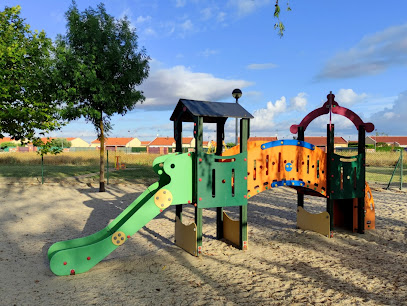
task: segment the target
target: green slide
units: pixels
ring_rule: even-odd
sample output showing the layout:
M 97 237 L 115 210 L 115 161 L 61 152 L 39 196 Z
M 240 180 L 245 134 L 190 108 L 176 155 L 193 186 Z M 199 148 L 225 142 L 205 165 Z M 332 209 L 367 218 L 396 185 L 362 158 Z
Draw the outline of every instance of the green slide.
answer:
M 87 271 L 97 264 L 118 247 L 125 243 L 131 236 L 153 219 L 165 209 L 171 205 L 184 204 L 192 200 L 192 154 L 168 154 L 170 155 L 161 156 L 156 159 L 153 164 L 153 168 L 160 176 L 159 182 L 153 184 L 149 187 L 112 222 L 108 226 L 96 233 L 86 237 L 54 243 L 48 250 L 48 258 L 50 262 L 50 267 L 53 273 L 57 275 L 66 275 L 82 273 Z

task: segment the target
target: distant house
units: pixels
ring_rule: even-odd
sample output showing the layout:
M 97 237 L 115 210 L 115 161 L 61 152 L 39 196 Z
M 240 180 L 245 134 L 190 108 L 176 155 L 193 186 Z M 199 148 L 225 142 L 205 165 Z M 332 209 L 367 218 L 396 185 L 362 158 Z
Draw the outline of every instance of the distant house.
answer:
M 151 142 L 152 141 L 141 141 L 140 147 L 147 147 Z
M 105 138 L 105 146 L 106 150 L 116 150 L 119 148 L 140 147 L 141 145 L 141 141 L 137 138 L 117 138 L 111 137 L 109 138 Z M 101 148 L 100 147 L 100 141 L 97 139 L 91 142 L 91 147 Z
M 152 141 L 151 141 L 147 147 L 147 153 L 156 154 L 167 154 L 172 151 L 173 147 L 174 142 L 175 144 L 175 139 L 171 137 L 157 137 Z
M 147 145 L 147 152 L 153 154 L 165 154 L 173 152 L 175 152 L 176 148 L 176 142 L 174 138 L 172 137 L 157 137 Z M 189 151 L 193 151 L 195 147 L 195 138 L 191 137 L 183 137 L 182 140 L 182 148 L 185 150 Z
M 190 151 L 194 151 L 195 147 L 195 138 L 191 137 L 183 137 L 182 140 L 182 146 L 183 150 Z M 173 152 L 175 152 L 176 144 L 175 140 L 174 138 L 173 147 Z
M 256 137 L 250 137 L 248 140 L 248 142 L 257 141 L 262 141 L 267 142 L 276 141 L 277 139 L 277 137 L 258 137 L 254 136 Z
M 5 142 L 9 142 L 17 144 L 17 145 L 20 144 L 20 141 L 14 140 L 13 138 L 7 137 L 2 137 L 4 138 L 0 138 L 0 144 Z
M 253 136 L 255 137 L 250 137 L 248 140 L 248 142 L 261 141 L 265 143 L 267 142 L 276 141 L 277 139 L 278 138 L 274 136 L 270 137 L 261 137 Z M 240 143 L 240 137 L 238 137 L 238 143 Z
M 16 145 L 16 147 L 10 147 L 5 149 L 5 151 L 10 152 L 17 152 L 18 150 L 18 146 L 20 145 L 20 141 L 15 140 L 9 137 L 2 137 L 4 138 L 0 138 L 0 145 L 4 143 L 12 143 Z
M 324 151 L 326 151 L 327 143 L 327 137 L 322 136 L 318 136 L 312 137 L 314 136 L 310 136 L 308 137 L 304 137 L 304 141 L 312 144 L 318 147 Z M 342 137 L 334 137 L 334 149 L 337 148 L 343 148 L 348 147 L 348 142 Z
M 88 143 L 80 138 L 76 137 L 77 138 L 67 138 L 65 139 L 69 142 L 71 142 L 71 147 L 76 147 L 74 148 L 81 147 L 88 147 L 90 146 L 89 143 Z
M 376 145 L 379 143 L 384 143 L 390 146 L 401 147 L 407 147 L 407 136 L 367 136 L 365 140 L 366 144 Z

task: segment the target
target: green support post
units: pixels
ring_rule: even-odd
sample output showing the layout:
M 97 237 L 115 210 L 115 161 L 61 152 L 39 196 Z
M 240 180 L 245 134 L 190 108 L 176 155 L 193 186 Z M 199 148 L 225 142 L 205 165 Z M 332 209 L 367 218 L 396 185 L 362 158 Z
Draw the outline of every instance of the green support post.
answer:
M 195 145 L 195 158 L 194 165 L 195 173 L 193 176 L 193 199 L 194 203 L 198 202 L 197 196 L 198 192 L 197 193 L 198 173 L 198 161 L 197 161 L 199 154 L 203 152 L 203 117 L 200 116 L 196 118 L 194 123 Z M 195 221 L 197 228 L 197 249 L 198 247 L 197 253 L 199 257 L 202 251 L 202 208 L 195 207 Z
M 215 154 L 219 156 L 222 154 L 223 147 L 224 133 L 224 125 L 226 121 L 226 119 L 221 118 L 223 119 L 218 120 L 217 123 L 217 130 L 216 139 L 217 145 Z M 223 237 L 223 207 L 217 207 L 216 209 L 217 213 L 217 217 L 216 222 L 217 231 L 216 238 L 218 239 L 222 239 Z
M 109 151 L 110 150 L 106 150 L 107 158 L 107 186 L 109 183 L 109 155 L 108 157 L 109 153 L 108 153 Z
M 202 213 L 203 209 L 201 208 L 195 207 L 195 222 L 197 230 L 197 246 L 198 250 L 197 251 L 197 255 L 200 256 L 202 252 Z
M 334 218 L 333 211 L 334 201 L 331 196 L 331 183 L 332 179 L 331 175 L 330 166 L 329 166 L 332 161 L 333 156 L 334 152 L 334 125 L 332 124 L 328 124 L 327 127 L 327 181 L 327 212 L 329 213 L 330 217 L 330 228 L 331 234 L 334 229 Z
M 365 165 L 366 161 L 365 138 L 366 134 L 365 130 L 365 126 L 360 125 L 358 131 L 358 154 L 361 155 L 362 159 L 362 168 L 360 172 L 360 175 L 359 180 L 363 182 L 364 182 L 363 189 L 365 189 L 365 177 L 366 169 Z M 362 234 L 364 233 L 365 221 L 365 207 L 364 209 L 365 201 L 365 193 L 363 193 L 363 197 L 358 198 L 358 233 Z
M 248 234 L 247 231 L 247 205 L 243 205 L 241 207 L 240 205 L 239 224 L 240 236 L 240 246 L 239 246 L 241 250 L 247 249 Z M 249 123 L 250 125 L 249 119 L 241 119 L 240 122 L 240 153 L 247 152 L 247 144 L 249 136 Z M 246 167 L 246 172 L 247 170 L 247 165 Z M 247 191 L 247 187 L 246 185 L 246 189 Z
M 297 206 L 304 207 L 304 194 L 299 191 L 301 190 L 298 190 L 297 193 Z M 298 128 L 298 136 L 297 140 L 302 141 L 304 141 L 304 127 L 300 126 Z
M 403 153 L 404 149 L 401 149 L 400 154 L 401 165 L 400 174 L 400 190 L 402 190 L 403 186 Z
M 182 153 L 182 121 L 178 120 L 175 120 L 174 123 L 174 138 L 176 141 L 176 152 Z M 182 209 L 182 204 L 178 205 L 176 205 L 176 215 L 182 223 L 182 213 L 183 207 Z
M 41 181 L 43 185 L 44 183 L 44 161 L 43 154 L 41 154 L 41 167 L 42 179 Z

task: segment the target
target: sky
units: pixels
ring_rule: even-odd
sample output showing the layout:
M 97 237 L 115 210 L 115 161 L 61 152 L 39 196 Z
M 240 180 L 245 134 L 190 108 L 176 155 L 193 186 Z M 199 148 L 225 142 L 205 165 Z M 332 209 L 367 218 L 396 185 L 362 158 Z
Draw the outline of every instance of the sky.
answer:
M 180 98 L 235 103 L 231 93 L 237 87 L 244 93 L 238 102 L 255 117 L 251 122 L 251 136 L 276 136 L 280 139 L 293 139 L 289 129 L 292 124 L 298 124 L 311 111 L 322 106 L 331 90 L 339 105 L 351 109 L 365 121 L 375 124 L 373 135 L 407 135 L 407 0 L 396 0 L 389 2 L 366 0 L 290 0 L 291 11 L 287 11 L 286 1 L 280 1 L 281 9 L 280 19 L 285 25 L 285 34 L 281 39 L 273 28 L 277 20 L 273 17 L 275 0 L 103 0 L 94 1 L 76 0 L 80 11 L 103 2 L 108 13 L 118 19 L 126 15 L 137 32 L 139 47 L 144 47 L 151 59 L 149 76 L 138 89 L 143 90 L 146 100 L 124 116 L 112 116 L 113 129 L 109 137 L 136 137 L 142 140 L 153 140 L 156 136 L 173 137 L 173 123 L 169 119 Z M 64 14 L 71 4 L 71 0 L 1 0 L 0 7 L 20 5 L 22 15 L 33 30 L 44 30 L 49 38 L 55 39 L 57 35 L 66 33 L 66 20 Z M 80 119 L 70 123 L 60 131 L 51 133 L 51 137 L 80 137 L 89 142 L 97 138 L 97 134 L 92 124 Z M 357 130 L 350 120 L 334 114 L 335 134 L 349 140 L 357 140 Z M 325 136 L 329 117 L 325 115 L 313 121 L 305 132 L 305 136 Z M 225 142 L 233 142 L 235 133 L 234 119 L 228 119 L 225 132 Z M 216 139 L 213 125 L 204 126 L 204 140 Z M 192 137 L 192 126 L 183 124 L 183 137 Z

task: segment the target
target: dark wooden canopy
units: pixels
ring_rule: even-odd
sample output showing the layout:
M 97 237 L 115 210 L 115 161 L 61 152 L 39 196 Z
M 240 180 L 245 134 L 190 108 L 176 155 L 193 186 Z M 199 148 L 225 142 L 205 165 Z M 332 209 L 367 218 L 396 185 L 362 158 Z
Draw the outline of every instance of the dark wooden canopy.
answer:
M 172 114 L 170 118 L 171 121 L 179 120 L 182 122 L 193 122 L 195 117 L 203 117 L 203 122 L 210 123 L 215 123 L 228 118 L 245 118 L 249 119 L 254 118 L 250 113 L 237 103 L 212 102 L 208 101 L 200 101 L 194 100 L 180 99 Z

